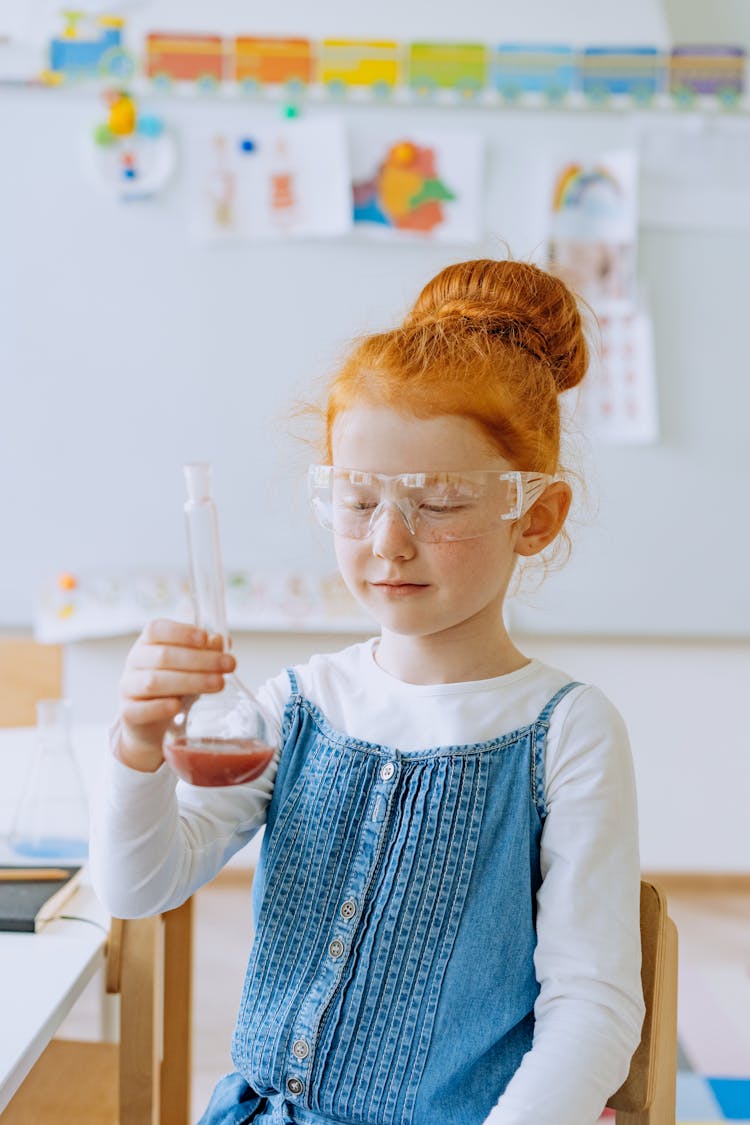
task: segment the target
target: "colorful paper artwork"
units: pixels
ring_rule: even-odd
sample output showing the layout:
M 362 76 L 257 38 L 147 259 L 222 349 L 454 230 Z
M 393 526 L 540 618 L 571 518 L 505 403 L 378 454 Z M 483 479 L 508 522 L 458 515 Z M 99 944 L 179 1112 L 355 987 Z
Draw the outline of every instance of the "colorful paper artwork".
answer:
M 319 80 L 327 91 L 334 96 L 344 94 L 350 89 L 365 88 L 376 96 L 386 97 L 394 91 L 399 81 L 401 65 L 401 48 L 398 41 L 330 39 L 325 39 L 321 45 Z
M 549 228 L 548 267 L 564 279 L 574 292 L 586 301 L 597 317 L 598 333 L 591 341 L 591 365 L 577 395 L 576 418 L 590 437 L 609 442 L 653 442 L 658 437 L 658 418 L 651 324 L 647 312 L 641 307 L 636 276 L 637 222 L 637 159 L 634 151 L 624 150 L 558 164 L 552 183 Z
M 91 170 L 98 184 L 109 194 L 123 202 L 150 199 L 165 187 L 173 174 L 176 163 L 176 145 L 173 134 L 166 129 L 163 121 L 160 117 L 142 112 L 135 97 L 127 90 L 120 88 L 105 91 L 104 98 L 107 105 L 106 119 L 97 123 L 93 131 L 93 143 L 90 149 Z
M 481 43 L 414 42 L 409 45 L 408 65 L 409 85 L 412 91 L 421 98 L 429 98 L 442 91 L 463 99 L 470 99 L 479 95 L 486 86 L 488 74 L 488 47 Z
M 353 179 L 354 223 L 363 233 L 382 238 L 420 238 L 443 242 L 475 242 L 481 237 L 481 203 L 482 143 L 479 135 L 466 132 L 457 133 L 421 130 L 387 135 L 358 129 L 351 139 Z
M 385 38 L 344 38 L 331 29 L 327 37 L 315 41 L 298 34 L 267 35 L 248 25 L 232 34 L 218 26 L 148 27 L 140 16 L 128 46 L 123 12 L 144 6 L 144 0 L 85 0 L 75 8 L 59 9 L 54 0 L 0 0 L 0 83 L 59 86 L 82 82 L 143 80 L 143 84 L 182 94 L 196 91 L 273 100 L 285 96 L 301 100 L 397 101 L 403 105 L 432 101 L 448 105 L 464 104 L 543 103 L 643 105 L 717 105 L 724 109 L 739 109 L 746 96 L 747 48 L 724 42 L 700 44 L 603 44 L 453 41 L 425 38 L 414 41 Z
M 234 52 L 228 52 L 227 57 L 231 76 L 246 93 L 256 93 L 264 87 L 283 87 L 290 93 L 302 92 L 313 80 L 314 60 L 312 42 L 304 38 L 260 37 L 238 36 L 234 44 Z
M 655 47 L 646 46 L 629 48 L 602 46 L 592 46 L 584 48 L 581 65 L 582 92 L 588 100 L 598 103 L 605 103 L 612 95 L 625 96 L 640 104 L 646 104 L 653 100 L 663 87 L 665 67 L 663 54 Z
M 191 81 L 205 88 L 214 88 L 224 79 L 225 57 L 225 47 L 223 37 L 216 35 L 168 32 L 170 33 L 155 32 L 148 35 L 145 42 L 144 73 L 158 85 L 168 86 L 175 82 Z
M 52 38 L 49 45 L 49 76 L 69 80 L 102 77 L 116 79 L 129 79 L 136 73 L 137 61 L 134 55 L 125 48 L 123 40 L 124 21 L 120 16 L 99 15 L 94 16 L 80 10 L 66 9 L 61 14 L 67 23 L 62 33 Z
M 572 47 L 563 45 L 519 44 L 500 44 L 494 52 L 492 62 L 492 84 L 495 90 L 508 101 L 513 102 L 526 95 L 543 95 L 546 100 L 552 103 L 558 102 L 573 91 L 577 76 L 577 57 Z
M 224 126 L 218 124 L 195 142 L 192 183 L 192 231 L 198 241 L 219 242 L 252 239 L 268 240 L 305 237 L 333 237 L 347 233 L 352 227 L 350 171 L 344 126 L 337 118 L 294 119 L 278 124 L 264 120 L 239 131 L 235 117 Z
M 596 307 L 603 302 L 614 300 L 630 301 L 634 297 L 637 223 L 637 164 L 635 152 L 624 151 L 608 154 L 594 160 L 572 160 L 559 167 L 555 177 L 551 206 L 549 254 L 550 264 L 579 294 Z
M 736 46 L 697 45 L 680 45 L 674 47 L 671 53 L 669 72 L 669 91 L 678 103 L 691 104 L 700 96 L 712 96 L 729 106 L 737 104 L 744 91 L 747 56 L 745 48 Z

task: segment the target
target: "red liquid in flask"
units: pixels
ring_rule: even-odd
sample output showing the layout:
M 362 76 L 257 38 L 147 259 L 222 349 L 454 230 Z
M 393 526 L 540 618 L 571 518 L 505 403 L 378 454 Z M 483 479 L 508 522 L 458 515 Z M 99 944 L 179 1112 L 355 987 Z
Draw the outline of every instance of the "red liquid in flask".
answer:
M 164 750 L 166 760 L 180 778 L 196 786 L 206 787 L 235 785 L 252 781 L 261 775 L 275 754 L 273 748 L 255 739 L 238 739 L 226 740 L 207 738 L 183 738 L 174 739 Z

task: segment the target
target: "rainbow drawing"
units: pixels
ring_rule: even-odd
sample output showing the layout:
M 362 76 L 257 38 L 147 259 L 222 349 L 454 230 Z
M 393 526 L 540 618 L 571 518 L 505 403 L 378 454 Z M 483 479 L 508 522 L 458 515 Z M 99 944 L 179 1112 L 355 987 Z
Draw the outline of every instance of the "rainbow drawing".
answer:
M 609 210 L 615 202 L 612 198 L 613 192 L 617 203 L 622 202 L 623 190 L 619 182 L 605 166 L 599 165 L 588 167 L 573 162 L 564 168 L 557 179 L 553 195 L 552 210 L 557 213 L 572 208 L 584 208 L 593 195 L 599 204 L 604 196 L 609 202 Z

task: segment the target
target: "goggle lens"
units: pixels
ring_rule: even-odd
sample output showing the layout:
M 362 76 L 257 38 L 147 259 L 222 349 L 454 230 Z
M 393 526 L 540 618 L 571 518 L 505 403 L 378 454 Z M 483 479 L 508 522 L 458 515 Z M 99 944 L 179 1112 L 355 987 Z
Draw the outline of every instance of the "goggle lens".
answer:
M 391 510 L 397 511 L 411 534 L 421 542 L 440 542 L 475 538 L 487 534 L 503 520 L 515 520 L 532 505 L 553 478 L 544 474 L 514 471 L 508 472 L 480 471 L 402 474 L 390 476 L 315 464 L 309 469 L 308 484 L 311 503 L 321 525 L 343 538 L 364 539 L 373 533 L 380 519 Z

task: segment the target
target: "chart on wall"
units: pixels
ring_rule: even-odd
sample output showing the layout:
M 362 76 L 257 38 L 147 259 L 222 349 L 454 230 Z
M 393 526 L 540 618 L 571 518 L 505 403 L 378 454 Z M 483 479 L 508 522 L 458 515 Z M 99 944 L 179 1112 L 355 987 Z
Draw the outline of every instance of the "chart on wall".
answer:
M 658 437 L 657 397 L 652 325 L 637 278 L 638 200 L 638 158 L 633 148 L 559 162 L 554 167 L 550 197 L 548 265 L 584 300 L 594 315 L 589 334 L 591 360 L 587 376 L 577 393 L 574 410 L 579 425 L 592 439 L 609 443 L 654 442 Z

